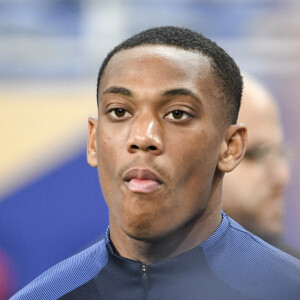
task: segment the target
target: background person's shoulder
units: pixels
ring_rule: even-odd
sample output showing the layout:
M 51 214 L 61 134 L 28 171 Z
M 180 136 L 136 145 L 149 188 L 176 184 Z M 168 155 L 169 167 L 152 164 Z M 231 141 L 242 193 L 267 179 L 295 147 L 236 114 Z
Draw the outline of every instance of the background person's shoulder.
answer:
M 257 236 L 248 231 L 235 221 L 229 217 L 229 225 L 228 242 L 234 253 L 250 268 L 250 265 L 256 266 L 258 271 L 259 270 L 271 273 L 273 272 L 278 273 L 278 277 L 283 276 L 291 277 L 295 276 L 298 280 L 298 284 L 300 284 L 300 260 L 271 245 Z
M 267 243 L 245 229 L 235 221 L 226 215 L 228 223 L 227 229 L 213 251 L 211 250 L 206 256 L 211 268 L 220 279 L 243 294 L 255 299 L 296 299 L 300 293 L 300 261 L 288 254 Z

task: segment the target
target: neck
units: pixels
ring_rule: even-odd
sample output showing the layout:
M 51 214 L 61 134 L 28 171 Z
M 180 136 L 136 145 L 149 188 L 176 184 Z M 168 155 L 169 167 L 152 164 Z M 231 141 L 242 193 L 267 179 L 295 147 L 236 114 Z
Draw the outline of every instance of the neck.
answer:
M 158 241 L 153 242 L 151 241 L 147 241 L 137 240 L 124 234 L 122 238 L 115 239 L 113 234 L 111 234 L 111 240 L 119 255 L 132 260 L 139 261 L 147 265 L 154 263 L 154 262 L 165 261 L 177 256 L 192 249 L 200 244 L 213 234 L 221 223 L 221 210 L 220 213 L 214 217 L 212 225 L 209 229 L 205 230 L 203 228 L 204 224 L 201 222 L 193 221 L 177 231 Z
M 155 262 L 168 260 L 181 254 L 199 245 L 213 234 L 219 226 L 222 220 L 220 200 L 220 191 L 218 197 L 212 197 L 217 200 L 211 199 L 201 214 L 188 222 L 183 226 L 164 236 L 156 240 L 139 240 L 127 234 L 114 222 L 111 222 L 110 227 L 110 238 L 116 250 L 120 256 L 133 260 L 142 262 L 144 264 L 148 265 Z

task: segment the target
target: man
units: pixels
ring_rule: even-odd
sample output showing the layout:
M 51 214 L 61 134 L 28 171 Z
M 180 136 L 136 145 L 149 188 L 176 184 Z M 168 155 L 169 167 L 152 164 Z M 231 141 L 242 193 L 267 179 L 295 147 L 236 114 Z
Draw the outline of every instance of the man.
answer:
M 172 27 L 161 27 L 144 31 L 122 43 L 109 53 L 98 74 L 98 118 L 89 118 L 89 136 L 87 154 L 89 164 L 98 168 L 101 187 L 109 209 L 109 227 L 105 240 L 55 266 L 43 274 L 12 299 L 118 299 L 221 299 L 276 298 L 293 299 L 299 291 L 299 262 L 253 236 L 221 212 L 221 190 L 223 175 L 236 167 L 244 155 L 246 140 L 246 126 L 236 124 L 242 90 L 242 80 L 238 67 L 223 49 L 201 35 L 187 29 Z
M 249 76 L 244 76 L 244 85 L 243 98 L 238 120 L 238 123 L 242 123 L 247 124 L 248 134 L 248 143 L 246 152 L 244 158 L 238 167 L 224 178 L 223 191 L 223 207 L 226 213 L 248 230 L 254 233 L 270 243 L 279 246 L 280 239 L 283 229 L 283 195 L 284 189 L 289 179 L 289 172 L 286 157 L 286 150 L 283 145 L 283 135 L 279 115 L 278 108 L 275 101 L 268 91 L 258 82 Z

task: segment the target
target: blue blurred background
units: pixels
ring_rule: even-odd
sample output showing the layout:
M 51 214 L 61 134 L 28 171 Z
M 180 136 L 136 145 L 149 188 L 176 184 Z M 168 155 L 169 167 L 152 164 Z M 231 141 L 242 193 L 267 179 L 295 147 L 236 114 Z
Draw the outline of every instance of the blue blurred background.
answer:
M 291 167 L 291 181 L 286 193 L 286 207 L 284 240 L 294 249 L 300 249 L 300 203 L 298 199 L 300 192 L 300 164 L 298 152 L 300 148 L 299 122 L 300 106 L 300 2 L 296 0 L 132 0 L 125 1 L 79 0 L 0 0 L 0 226 L 0 285 L 3 299 L 22 287 L 52 265 L 92 244 L 102 237 L 108 224 L 107 208 L 100 191 L 96 169 L 89 167 L 86 162 L 86 151 L 87 117 L 96 113 L 96 80 L 98 69 L 104 57 L 111 48 L 127 37 L 151 26 L 166 25 L 177 25 L 191 28 L 213 39 L 233 57 L 241 68 L 264 82 L 278 99 L 283 121 L 286 139 L 291 142 L 296 154 Z

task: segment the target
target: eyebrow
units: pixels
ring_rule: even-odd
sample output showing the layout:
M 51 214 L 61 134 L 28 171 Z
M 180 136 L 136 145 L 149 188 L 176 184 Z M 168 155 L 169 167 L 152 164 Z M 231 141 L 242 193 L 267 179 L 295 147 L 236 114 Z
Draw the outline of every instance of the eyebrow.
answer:
M 192 97 L 198 104 L 200 104 L 202 103 L 200 99 L 194 92 L 189 89 L 185 88 L 178 88 L 174 89 L 168 90 L 162 94 L 165 96 L 175 96 L 179 95 L 188 96 Z
M 126 96 L 132 96 L 132 95 L 131 91 L 126 88 L 118 86 L 112 86 L 108 88 L 103 92 L 103 94 L 101 95 L 108 94 L 118 94 Z
M 203 104 L 202 103 L 200 99 L 194 92 L 189 89 L 185 88 L 174 88 L 176 89 L 171 89 L 163 92 L 162 95 L 165 96 L 176 96 L 178 95 L 189 96 L 193 99 L 199 104 Z M 132 92 L 128 89 L 124 87 L 118 86 L 112 86 L 103 91 L 102 96 L 106 94 L 117 94 L 125 96 L 133 96 Z

